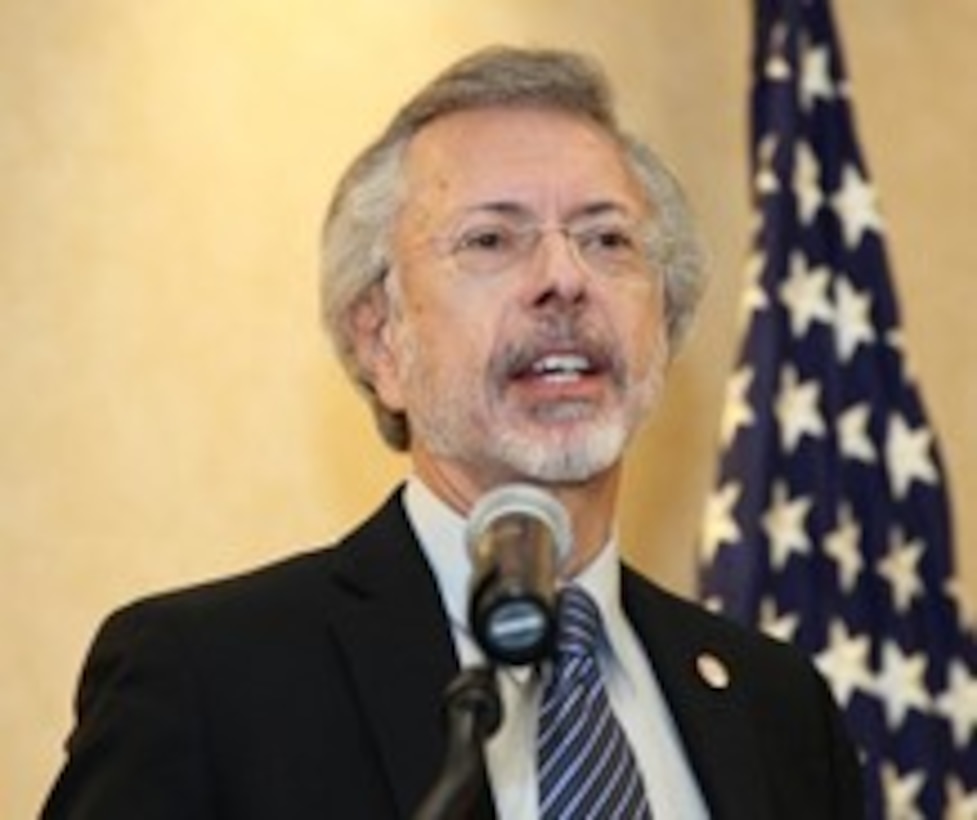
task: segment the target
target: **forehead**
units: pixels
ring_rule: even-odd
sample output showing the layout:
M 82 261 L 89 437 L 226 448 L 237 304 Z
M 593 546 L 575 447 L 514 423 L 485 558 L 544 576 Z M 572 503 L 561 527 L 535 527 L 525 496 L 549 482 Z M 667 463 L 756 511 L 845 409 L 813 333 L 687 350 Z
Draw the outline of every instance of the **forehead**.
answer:
M 405 165 L 406 191 L 405 211 L 436 218 L 454 211 L 480 207 L 489 203 L 511 203 L 532 211 L 564 213 L 598 202 L 612 202 L 637 215 L 647 210 L 644 195 L 618 141 L 601 126 L 582 116 L 556 109 L 516 107 L 493 107 L 453 113 L 439 118 L 420 131 L 408 146 Z

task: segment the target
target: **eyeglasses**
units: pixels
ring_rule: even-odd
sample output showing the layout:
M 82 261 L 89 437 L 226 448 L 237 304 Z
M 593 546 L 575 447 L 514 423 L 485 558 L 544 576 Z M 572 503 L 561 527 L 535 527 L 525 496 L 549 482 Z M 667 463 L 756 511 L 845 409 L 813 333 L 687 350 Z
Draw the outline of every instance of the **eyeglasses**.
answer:
M 468 225 L 455 234 L 436 238 L 435 243 L 442 254 L 450 257 L 460 271 L 475 275 L 493 274 L 508 270 L 526 261 L 536 250 L 545 234 L 554 233 L 562 234 L 578 263 L 591 272 L 614 276 L 625 274 L 648 274 L 652 269 L 652 240 L 650 227 L 646 224 L 627 221 L 621 219 L 588 221 L 579 225 L 545 225 L 529 222 L 497 218 Z

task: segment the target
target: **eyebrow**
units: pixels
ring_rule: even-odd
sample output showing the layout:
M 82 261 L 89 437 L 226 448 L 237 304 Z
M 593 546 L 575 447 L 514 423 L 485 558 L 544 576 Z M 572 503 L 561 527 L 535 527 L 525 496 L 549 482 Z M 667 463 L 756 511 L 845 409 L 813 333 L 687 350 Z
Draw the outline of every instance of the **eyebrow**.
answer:
M 529 219 L 535 216 L 534 211 L 523 203 L 510 200 L 491 200 L 463 208 L 458 215 L 462 217 L 484 213 L 496 214 L 502 216 Z M 601 216 L 607 214 L 614 214 L 630 217 L 636 216 L 624 204 L 613 200 L 598 200 L 575 207 L 568 216 L 566 221 L 571 222 L 584 218 Z

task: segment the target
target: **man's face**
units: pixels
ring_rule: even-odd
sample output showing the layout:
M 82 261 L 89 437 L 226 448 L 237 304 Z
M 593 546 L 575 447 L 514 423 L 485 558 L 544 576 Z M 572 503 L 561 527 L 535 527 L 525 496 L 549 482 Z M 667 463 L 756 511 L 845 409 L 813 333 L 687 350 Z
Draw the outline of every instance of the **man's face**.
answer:
M 379 395 L 390 407 L 406 411 L 412 435 L 411 453 L 420 474 L 435 471 L 457 487 L 480 492 L 502 481 L 525 480 L 547 483 L 578 483 L 617 467 L 623 448 L 658 394 L 667 356 L 660 271 L 649 269 L 637 244 L 654 216 L 613 139 L 589 121 L 554 110 L 491 108 L 451 114 L 430 124 L 413 139 L 406 156 L 407 193 L 394 233 L 392 270 L 386 285 L 391 311 L 383 337 L 388 351 L 376 372 Z

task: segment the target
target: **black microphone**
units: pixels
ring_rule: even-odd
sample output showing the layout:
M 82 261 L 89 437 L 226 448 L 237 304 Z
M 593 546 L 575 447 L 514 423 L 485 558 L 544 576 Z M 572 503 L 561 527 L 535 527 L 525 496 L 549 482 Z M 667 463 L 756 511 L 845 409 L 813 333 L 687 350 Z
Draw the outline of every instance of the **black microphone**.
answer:
M 507 484 L 494 489 L 480 498 L 473 507 L 467 523 L 466 539 L 474 567 L 470 596 L 469 619 L 475 638 L 490 660 L 509 665 L 524 665 L 543 659 L 551 649 L 555 627 L 555 582 L 558 568 L 570 552 L 572 539 L 569 518 L 562 504 L 550 493 L 529 484 Z

